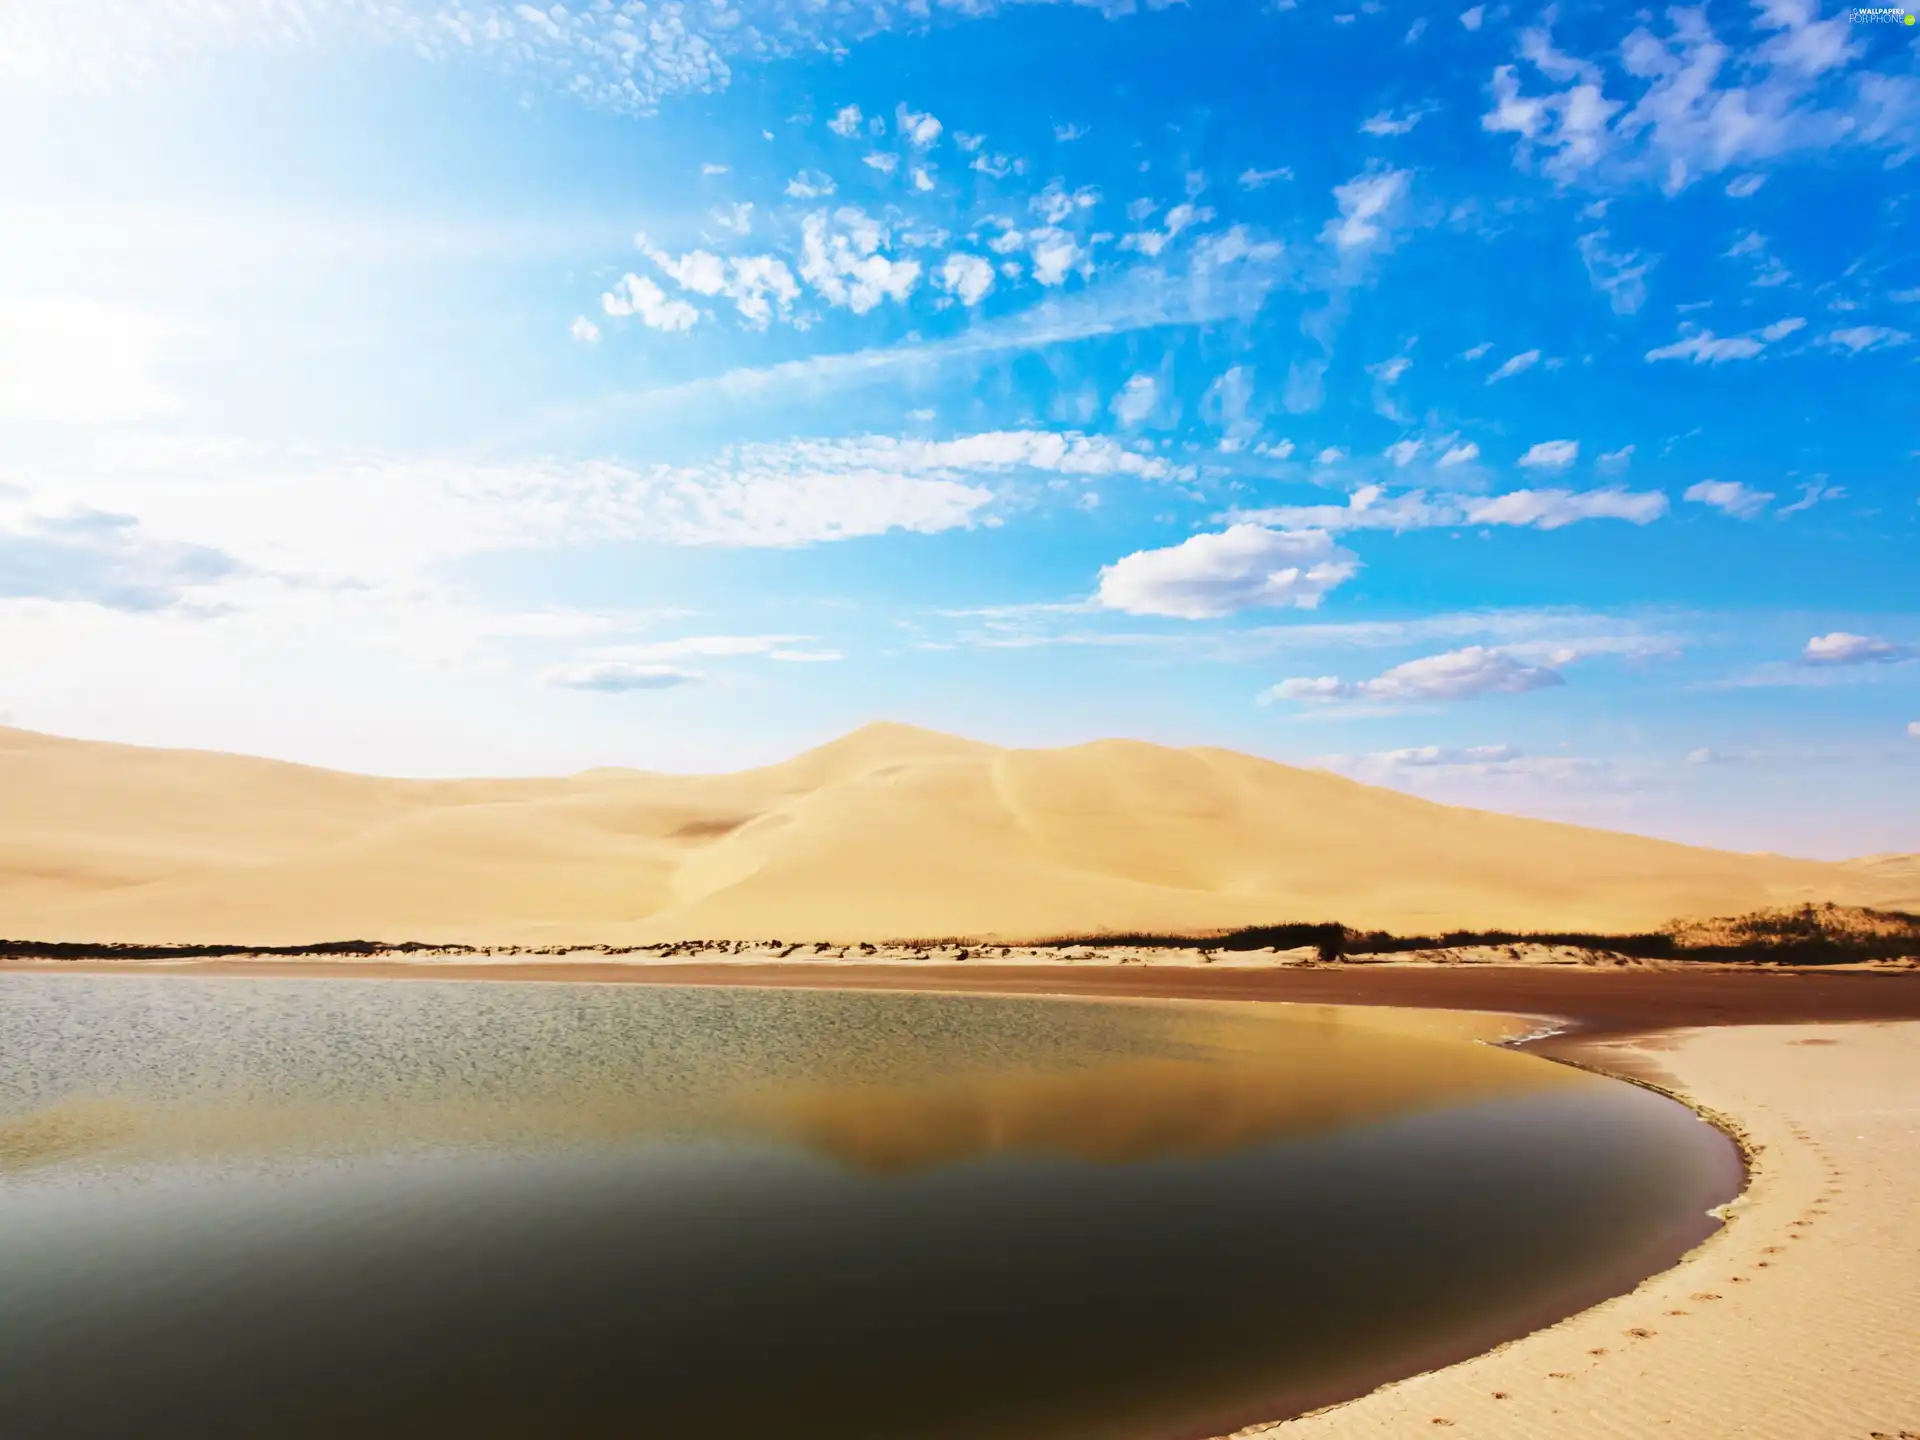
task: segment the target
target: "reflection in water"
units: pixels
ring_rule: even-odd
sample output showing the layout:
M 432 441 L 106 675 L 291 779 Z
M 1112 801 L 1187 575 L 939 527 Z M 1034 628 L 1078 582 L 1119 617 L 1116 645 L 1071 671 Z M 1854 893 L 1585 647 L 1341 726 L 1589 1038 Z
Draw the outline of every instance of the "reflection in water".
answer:
M 1344 1011 L 650 987 L 0 976 L 0 1433 L 282 1435 L 465 1433 L 479 1435 L 1175 1437 L 1293 1411 L 1466 1352 L 1571 1308 L 1670 1258 L 1737 1174 L 1726 1141 L 1669 1101 L 1536 1060 Z

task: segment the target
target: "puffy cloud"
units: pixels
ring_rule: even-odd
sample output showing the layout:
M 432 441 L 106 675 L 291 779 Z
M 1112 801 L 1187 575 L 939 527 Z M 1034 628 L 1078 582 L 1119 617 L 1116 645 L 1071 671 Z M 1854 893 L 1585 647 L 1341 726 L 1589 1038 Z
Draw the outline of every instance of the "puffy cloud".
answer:
M 855 104 L 850 104 L 837 111 L 827 123 L 827 128 L 835 134 L 845 138 L 852 138 L 863 132 L 864 118 L 860 107 Z
M 1488 376 L 1486 383 L 1490 385 L 1525 372 L 1537 365 L 1542 357 L 1542 352 L 1536 348 L 1513 355 Z M 1468 352 L 1468 358 L 1473 358 L 1472 352 Z
M 1100 200 L 1100 191 L 1094 187 L 1085 187 L 1069 192 L 1057 177 L 1029 201 L 1029 208 L 1048 225 L 1058 225 L 1081 210 L 1092 208 Z
M 803 221 L 803 247 L 800 274 L 827 302 L 863 315 L 887 299 L 904 302 L 919 280 L 922 265 L 913 259 L 894 260 L 882 253 L 889 241 L 886 227 L 857 208 L 844 207 L 829 217 L 826 212 L 811 213 Z
M 668 665 L 639 663 L 620 660 L 603 660 L 552 667 L 542 673 L 541 681 L 549 686 L 605 693 L 622 693 L 647 690 L 664 690 L 696 682 L 703 678 L 700 673 Z
M 1110 405 L 1111 411 L 1122 426 L 1133 428 L 1141 424 L 1152 412 L 1158 397 L 1158 382 L 1152 374 L 1138 373 L 1128 379 L 1114 397 Z
M 1481 121 L 1488 131 L 1516 135 L 1515 162 L 1564 181 L 1596 174 L 1614 180 L 1653 179 L 1672 195 L 1698 178 L 1794 152 L 1854 145 L 1902 151 L 1914 141 L 1914 99 L 1905 77 L 1867 72 L 1850 85 L 1835 85 L 1827 77 L 1863 55 L 1844 14 L 1821 20 L 1814 5 L 1795 2 L 1758 4 L 1758 42 L 1738 50 L 1714 32 L 1705 9 L 1675 7 L 1665 12 L 1666 35 L 1656 34 L 1646 14 L 1617 48 L 1620 73 L 1609 77 L 1597 63 L 1559 53 L 1544 26 L 1521 31 L 1520 58 L 1548 83 L 1544 91 L 1528 93 L 1515 66 L 1502 65 L 1492 73 L 1492 107 Z M 1736 198 L 1754 193 L 1759 181 L 1749 173 L 1726 187 Z
M 722 297 L 733 300 L 742 319 L 753 329 L 766 329 L 776 309 L 785 318 L 800 295 L 799 286 L 784 261 L 770 255 L 723 258 L 701 249 L 677 257 L 652 245 L 644 234 L 636 237 L 636 243 L 658 269 L 683 289 L 707 297 Z
M 935 189 L 935 182 L 930 169 L 926 166 L 913 166 L 911 173 L 911 178 L 914 189 L 921 192 L 927 192 Z
M 1463 27 L 1470 31 L 1478 31 L 1481 27 L 1484 19 L 1485 9 L 1484 5 L 1476 5 L 1460 13 L 1459 20 Z
M 892 175 L 899 165 L 899 155 L 889 152 L 873 152 L 863 157 L 863 164 L 883 174 Z
M 575 317 L 569 328 L 569 333 L 575 340 L 585 344 L 595 344 L 601 339 L 600 327 L 584 316 Z
M 1058 228 L 1046 227 L 1028 233 L 1029 254 L 1034 279 L 1043 286 L 1054 287 L 1063 284 L 1068 274 L 1077 268 L 1085 269 L 1091 260 L 1088 253 L 1071 234 Z
M 1449 447 L 1436 461 L 1436 466 L 1443 469 L 1455 467 L 1478 459 L 1480 452 L 1478 444 L 1470 441 Z
M 896 129 L 901 138 L 917 148 L 926 149 L 936 144 L 943 130 L 942 122 L 929 113 L 915 113 L 903 103 L 896 110 Z
M 1195 620 L 1221 617 L 1252 608 L 1315 608 L 1324 594 L 1354 576 L 1360 561 L 1321 531 L 1278 531 L 1251 524 L 1237 524 L 1221 532 L 1196 535 L 1173 547 L 1135 552 L 1101 570 L 1096 600 L 1103 607 L 1137 615 L 1153 615 Z
M 789 197 L 806 200 L 828 197 L 835 193 L 836 187 L 833 178 L 822 171 L 802 169 L 785 185 L 785 192 Z
M 941 288 L 968 306 L 977 305 L 992 288 L 994 281 L 994 269 L 991 263 L 977 256 L 955 251 L 947 256 L 937 276 L 937 282 Z
M 1297 677 L 1284 680 L 1263 694 L 1265 699 L 1306 703 L 1325 703 L 1360 700 L 1389 704 L 1400 704 L 1469 699 L 1492 694 L 1519 694 L 1565 684 L 1564 676 L 1556 668 L 1528 664 L 1503 650 L 1478 645 L 1402 663 L 1371 679 L 1351 683 L 1336 677 Z
M 1899 662 L 1920 658 L 1920 647 L 1892 642 L 1883 638 L 1837 631 L 1811 638 L 1804 647 L 1801 658 L 1802 662 L 1809 665 L 1838 666 Z
M 1579 446 L 1577 441 L 1563 439 L 1536 443 L 1523 454 L 1518 462 L 1522 467 L 1551 470 L 1565 469 L 1578 458 Z
M 618 318 L 637 317 L 650 328 L 671 332 L 688 330 L 698 322 L 701 312 L 691 304 L 668 296 L 653 280 L 629 272 L 609 291 L 602 295 L 602 307 L 607 315 Z
M 1684 493 L 1684 499 L 1716 508 L 1733 517 L 1745 519 L 1759 515 L 1775 497 L 1772 492 L 1763 492 L 1752 489 L 1741 482 L 1706 480 L 1690 486 Z
M 1372 170 L 1336 187 L 1333 192 L 1338 208 L 1338 218 L 1328 222 L 1321 236 L 1342 249 L 1357 249 L 1371 246 L 1383 238 L 1386 219 L 1408 188 L 1411 172 L 1404 170 Z
M 1872 349 L 1893 348 L 1910 342 L 1912 336 L 1907 332 L 1885 326 L 1856 326 L 1834 330 L 1822 338 L 1822 343 L 1837 348 L 1842 348 L 1853 354 Z

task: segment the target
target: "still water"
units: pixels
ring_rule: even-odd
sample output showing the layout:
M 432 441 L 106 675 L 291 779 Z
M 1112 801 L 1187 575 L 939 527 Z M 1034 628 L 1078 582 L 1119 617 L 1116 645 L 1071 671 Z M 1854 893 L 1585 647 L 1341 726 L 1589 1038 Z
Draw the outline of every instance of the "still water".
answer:
M 72 1436 L 581 1436 L 1180 1440 L 1312 1407 L 1483 1348 L 1626 1287 L 1701 1237 L 1739 1180 L 1731 1144 L 1684 1108 L 1651 1093 L 1366 1011 L 615 985 L 0 975 L 0 1434 Z

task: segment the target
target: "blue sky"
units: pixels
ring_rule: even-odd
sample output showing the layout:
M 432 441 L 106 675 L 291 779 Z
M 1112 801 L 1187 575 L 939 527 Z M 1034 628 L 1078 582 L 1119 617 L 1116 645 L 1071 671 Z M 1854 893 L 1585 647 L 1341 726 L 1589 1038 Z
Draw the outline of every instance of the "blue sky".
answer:
M 107 739 L 236 749 L 392 774 L 553 773 L 599 764 L 714 770 L 771 760 L 880 716 L 1022 745 L 1115 736 L 1229 746 L 1464 803 L 1751 849 L 1834 855 L 1920 848 L 1920 440 L 1916 427 L 1920 31 L 1794 0 L 1676 9 L 1320 3 L 783 5 L 594 3 L 549 8 L 441 0 L 13 0 L 1 6 L 0 375 L 0 713 L 13 724 Z

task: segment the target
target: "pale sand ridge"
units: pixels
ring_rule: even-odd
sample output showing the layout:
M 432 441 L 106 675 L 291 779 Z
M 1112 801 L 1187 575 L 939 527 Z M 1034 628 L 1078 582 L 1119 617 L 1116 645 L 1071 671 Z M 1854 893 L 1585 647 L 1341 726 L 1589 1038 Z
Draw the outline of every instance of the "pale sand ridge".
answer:
M 380 779 L 229 755 L 134 748 L 0 729 L 0 936 L 52 940 L 289 944 L 343 938 L 510 944 L 617 943 L 718 936 L 845 940 L 948 935 L 1009 938 L 1131 930 L 1173 932 L 1311 919 L 1406 932 L 1491 927 L 1625 931 L 1812 900 L 1920 910 L 1920 860 L 1896 855 L 1838 864 L 1722 852 L 1443 805 L 1234 752 L 1106 741 L 1059 750 L 1010 750 L 898 725 L 874 725 L 776 766 L 714 777 L 603 769 L 557 779 L 426 781 Z
M 1754 1151 L 1751 1183 L 1725 1228 L 1675 1268 L 1649 1279 L 1632 1292 L 1498 1350 L 1443 1370 L 1394 1383 L 1358 1401 L 1298 1420 L 1239 1432 L 1239 1440 L 1335 1440 L 1453 1434 L 1502 1440 L 1564 1435 L 1575 1440 L 1639 1440 L 1654 1435 L 1699 1440 L 1913 1440 L 1920 1435 L 1920 1246 L 1915 1245 L 1915 1178 L 1920 1175 L 1920 1022 L 1695 1030 L 1613 1043 L 1614 1059 L 1657 1063 L 1677 1094 L 1736 1123 Z

